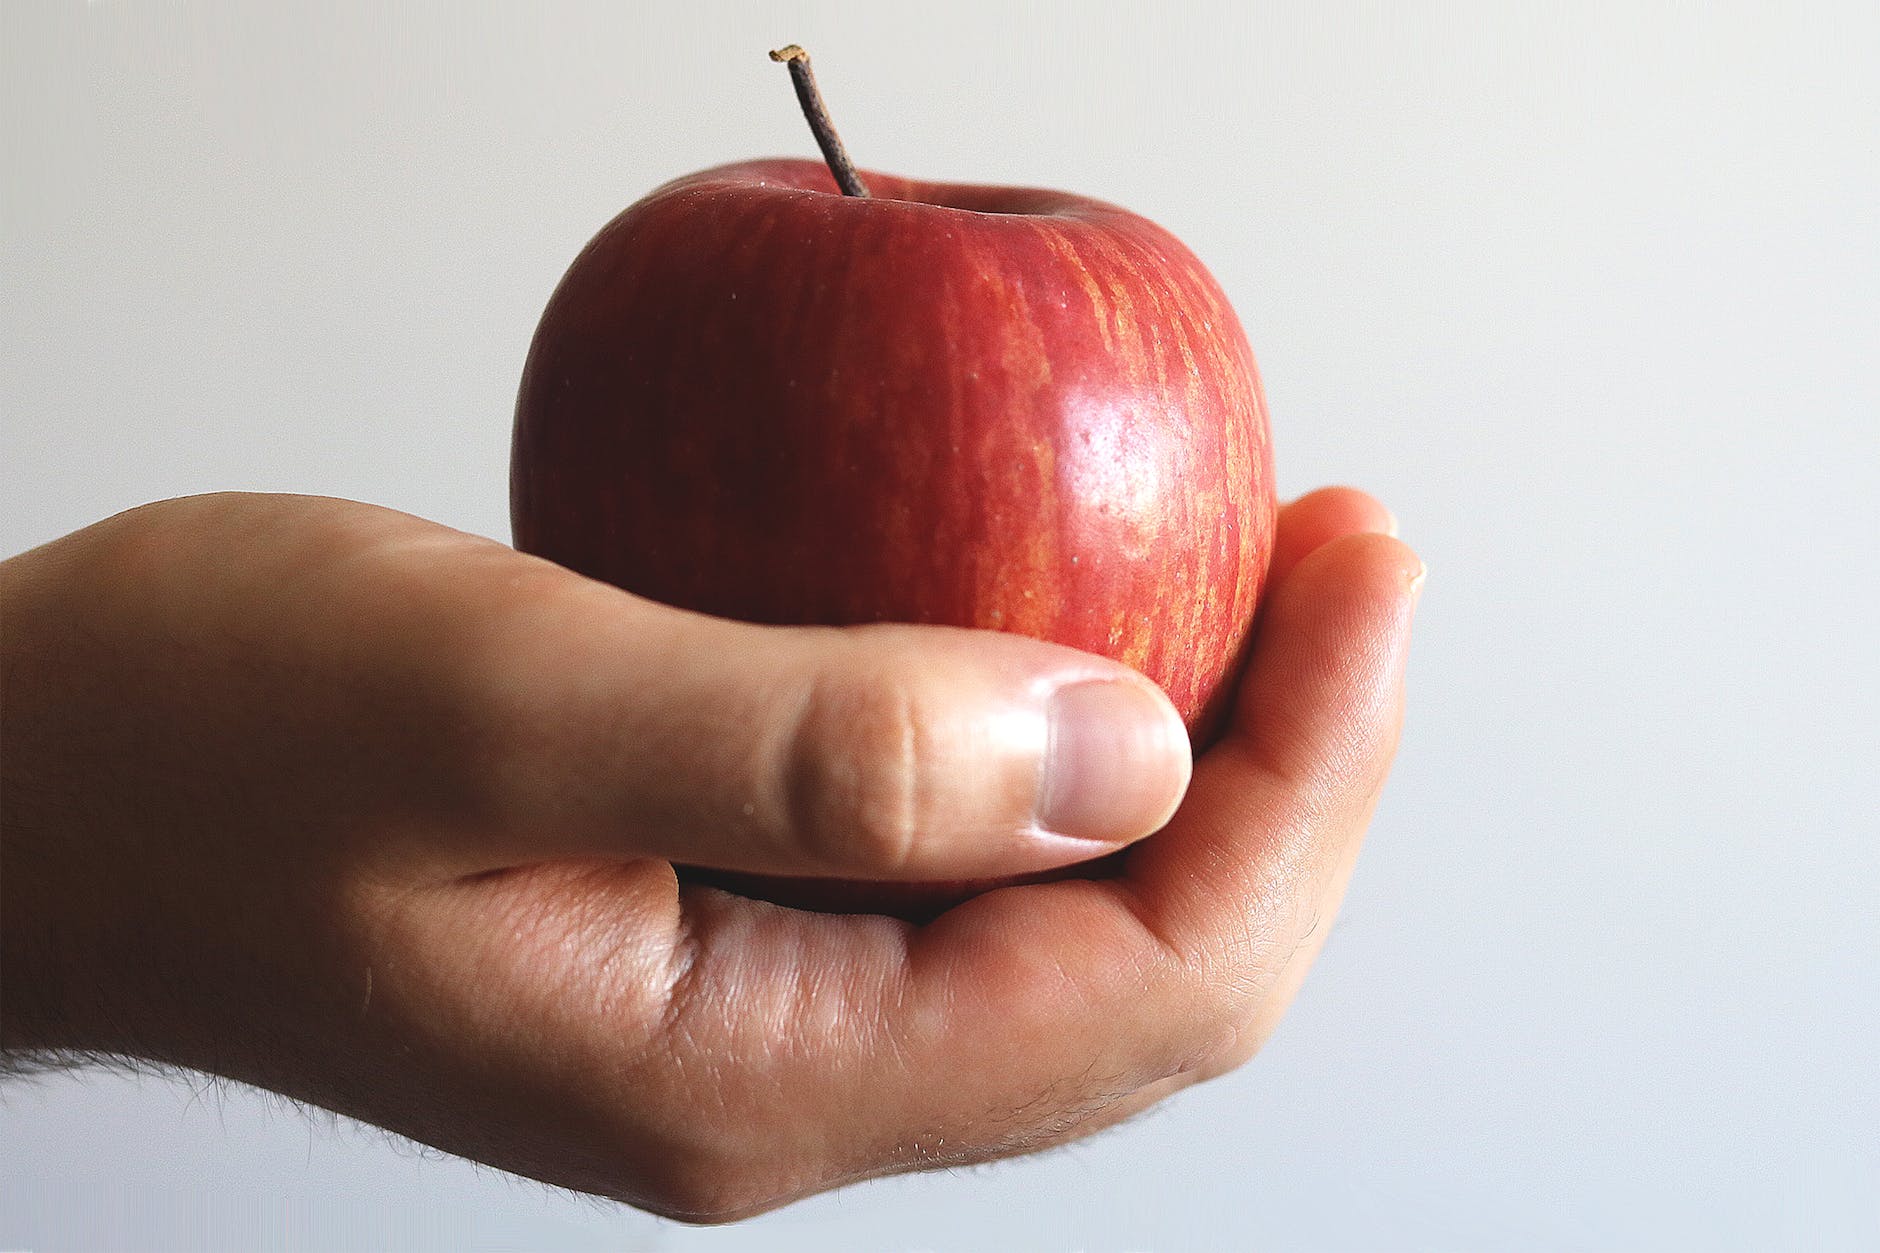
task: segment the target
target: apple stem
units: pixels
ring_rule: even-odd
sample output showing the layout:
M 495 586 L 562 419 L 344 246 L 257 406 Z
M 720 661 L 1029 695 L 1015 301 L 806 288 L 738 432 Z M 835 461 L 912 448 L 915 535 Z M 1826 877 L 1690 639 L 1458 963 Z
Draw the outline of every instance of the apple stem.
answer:
M 787 65 L 798 100 L 814 137 L 832 174 L 844 195 L 867 198 L 870 194 L 849 158 L 834 128 L 813 77 L 808 53 L 798 45 L 792 44 L 769 53 L 770 59 Z

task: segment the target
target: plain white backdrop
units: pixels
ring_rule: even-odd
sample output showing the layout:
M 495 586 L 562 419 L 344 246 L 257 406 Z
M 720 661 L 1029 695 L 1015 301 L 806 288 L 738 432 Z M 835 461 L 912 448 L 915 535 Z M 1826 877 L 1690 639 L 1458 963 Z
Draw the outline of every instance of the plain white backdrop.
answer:
M 814 152 L 771 46 L 806 44 L 860 164 L 921 176 L 1063 187 L 1124 203 L 1170 226 L 1216 271 L 1248 325 L 1272 399 L 1282 490 L 1353 481 L 1383 496 L 1429 563 L 1403 751 L 1342 919 L 1286 1026 L 1254 1064 L 1093 1142 L 1029 1161 L 860 1186 L 733 1229 L 693 1230 L 485 1171 L 244 1090 L 84 1072 L 0 1088 L 0 1248 L 1248 1249 L 1848 1248 L 1880 1246 L 1880 665 L 1880 90 L 1880 12 L 1871 3 L 1500 5 L 953 3 L 259 5 L 8 0 L 0 9 L 5 299 L 0 300 L 0 556 L 149 499 L 227 487 L 360 497 L 504 539 L 510 410 L 534 319 L 575 250 L 616 211 L 664 179 L 728 159 Z

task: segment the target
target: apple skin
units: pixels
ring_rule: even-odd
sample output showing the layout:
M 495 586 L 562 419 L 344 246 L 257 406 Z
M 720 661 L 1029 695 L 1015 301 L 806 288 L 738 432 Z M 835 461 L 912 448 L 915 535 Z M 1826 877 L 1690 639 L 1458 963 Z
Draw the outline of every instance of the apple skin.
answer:
M 1018 632 L 1107 656 L 1137 668 L 1168 692 L 1200 749 L 1217 735 L 1245 652 L 1272 545 L 1276 507 L 1266 407 L 1253 353 L 1225 294 L 1192 253 L 1156 224 L 1108 203 L 1047 190 L 922 182 L 865 171 L 870 198 L 842 196 L 824 165 L 780 158 L 723 166 L 669 182 L 618 215 L 579 254 L 544 311 L 522 377 L 512 450 L 512 516 L 516 547 L 660 602 L 724 617 L 773 624 L 927 623 Z M 903 885 L 717 876 L 741 891 L 807 907 L 926 914 L 989 885 Z

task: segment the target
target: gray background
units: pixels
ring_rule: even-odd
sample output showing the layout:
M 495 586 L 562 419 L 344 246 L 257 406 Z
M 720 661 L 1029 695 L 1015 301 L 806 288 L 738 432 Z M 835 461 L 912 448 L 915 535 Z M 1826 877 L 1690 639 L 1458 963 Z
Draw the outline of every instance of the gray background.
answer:
M 836 4 L 587 6 L 86 4 L 5 0 L 0 75 L 5 154 L 0 551 L 12 553 L 140 501 L 225 487 L 357 496 L 504 538 L 509 411 L 533 321 L 568 260 L 603 220 L 663 179 L 731 158 L 812 151 L 771 45 L 806 43 L 861 163 L 922 176 L 1063 186 L 1125 203 L 1171 227 L 1211 265 L 1244 315 L 1270 388 L 1284 491 L 1349 480 L 1382 494 L 1430 564 L 1404 750 L 1341 924 L 1284 1030 L 1256 1063 L 1125 1128 L 1042 1159 L 857 1187 L 730 1230 L 694 1231 L 438 1157 L 253 1093 L 84 1073 L 0 1091 L 0 1246 L 807 1249 L 1834 1247 L 1880 1246 L 1880 1068 L 1877 503 L 1880 499 L 1880 162 L 1880 18 L 1874 5 L 1410 5 Z

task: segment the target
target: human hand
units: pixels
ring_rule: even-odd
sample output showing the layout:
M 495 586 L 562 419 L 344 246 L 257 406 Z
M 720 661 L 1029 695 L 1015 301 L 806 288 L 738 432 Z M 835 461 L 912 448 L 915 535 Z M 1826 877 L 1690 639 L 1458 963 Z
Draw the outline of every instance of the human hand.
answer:
M 1409 622 L 1421 567 L 1369 497 L 1331 489 L 1286 508 L 1257 644 L 1228 735 L 1197 762 L 1181 808 L 1152 840 L 1190 778 L 1186 744 L 1171 708 L 1142 678 L 1108 661 L 1011 635 L 896 626 L 835 630 L 743 626 L 657 606 L 494 544 L 392 512 L 328 499 L 230 495 L 150 505 L 4 563 L 0 1045 L 10 1050 L 108 1053 L 199 1069 L 278 1090 L 502 1168 L 690 1220 L 727 1221 L 866 1176 L 1024 1153 L 1095 1130 L 1245 1060 L 1271 1031 L 1324 937 L 1394 750 Z M 926 924 L 792 911 L 680 881 L 674 860 L 758 873 L 877 878 L 973 878 L 1045 870 L 1128 845 L 1119 875 L 1000 889 Z M 1089 682 L 1113 717 L 1078 736 L 1091 752 L 1040 805 L 1045 708 L 1052 690 Z

